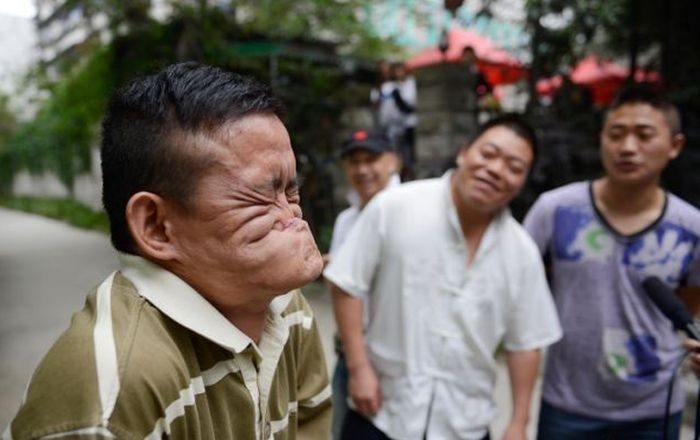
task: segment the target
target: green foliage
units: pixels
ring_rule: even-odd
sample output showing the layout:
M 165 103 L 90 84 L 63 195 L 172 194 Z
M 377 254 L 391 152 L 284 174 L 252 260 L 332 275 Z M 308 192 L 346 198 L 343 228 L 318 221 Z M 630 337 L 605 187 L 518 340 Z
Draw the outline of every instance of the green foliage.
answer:
M 625 58 L 633 66 L 661 72 L 666 88 L 671 91 L 677 103 L 683 105 L 691 115 L 700 105 L 700 94 L 696 85 L 700 69 L 700 59 L 696 56 L 700 48 L 700 40 L 697 33 L 696 17 L 700 9 L 698 2 L 691 0 L 676 0 L 669 2 L 660 2 L 656 0 L 526 0 L 527 22 L 532 35 L 532 83 L 540 77 L 551 76 L 567 66 L 572 66 L 590 51 L 599 55 Z
M 353 53 L 355 65 L 371 65 L 357 60 L 357 55 L 378 58 L 394 46 L 375 37 L 357 13 L 365 9 L 369 0 L 248 0 L 232 1 L 229 7 L 215 6 L 204 0 L 172 1 L 173 13 L 167 23 L 158 23 L 145 17 L 143 11 L 149 0 L 63 0 L 68 5 L 80 5 L 86 18 L 99 11 L 107 11 L 110 28 L 116 36 L 109 45 L 98 49 L 80 64 L 74 62 L 60 82 L 50 85 L 39 68 L 32 75 L 51 94 L 33 121 L 21 125 L 4 148 L 0 143 L 0 173 L 9 179 L 13 172 L 24 168 L 32 172 L 54 171 L 70 191 L 76 175 L 90 169 L 90 149 L 97 144 L 99 124 L 109 96 L 119 85 L 136 76 L 155 72 L 172 63 L 192 60 L 248 74 L 270 84 L 287 105 L 286 123 L 299 158 L 300 178 L 304 180 L 305 200 L 314 202 L 305 208 L 315 232 L 332 223 L 331 183 L 324 164 L 335 150 L 339 116 L 344 109 L 368 98 L 368 88 L 350 80 L 338 54 L 348 57 Z
M 572 1 L 556 0 L 528 0 L 526 4 L 527 22 L 533 34 L 533 63 L 540 63 L 536 67 L 543 76 L 551 76 L 564 66 L 571 66 L 586 55 L 589 50 L 594 49 L 597 53 L 610 52 L 613 47 L 609 38 L 611 31 L 627 28 L 624 24 L 628 18 L 626 5 L 628 0 L 576 0 Z
M 35 214 L 64 221 L 74 226 L 86 229 L 98 230 L 105 233 L 109 231 L 109 224 L 106 214 L 102 211 L 96 211 L 78 202 L 68 199 L 35 198 L 29 197 L 0 197 L 0 206 Z
M 16 120 L 8 106 L 9 99 L 5 94 L 0 94 L 0 194 L 9 191 L 10 178 L 12 175 L 12 169 L 10 153 L 8 142 L 16 130 Z
M 315 40 L 331 42 L 343 45 L 342 51 L 356 55 L 367 56 L 377 55 L 387 48 L 387 44 L 376 37 L 367 20 L 363 20 L 361 14 L 373 2 L 369 0 L 239 0 L 232 3 L 242 18 L 239 24 L 243 31 L 264 34 L 272 38 Z
M 8 142 L 9 157 L 4 158 L 3 163 L 10 162 L 13 169 L 26 169 L 32 172 L 40 172 L 44 170 L 54 170 L 67 188 L 72 189 L 74 176 L 79 173 L 89 170 L 91 163 L 90 149 L 95 144 L 97 123 L 102 115 L 108 95 L 114 87 L 113 76 L 110 71 L 112 52 L 108 49 L 101 49 L 86 64 L 58 86 L 52 95 L 33 120 L 20 126 L 15 134 Z

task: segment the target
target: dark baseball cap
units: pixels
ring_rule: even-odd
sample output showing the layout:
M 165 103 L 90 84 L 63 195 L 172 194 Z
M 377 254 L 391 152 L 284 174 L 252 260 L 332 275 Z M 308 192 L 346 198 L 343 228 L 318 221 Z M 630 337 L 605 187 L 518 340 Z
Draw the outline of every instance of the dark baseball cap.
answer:
M 381 133 L 371 132 L 364 130 L 358 130 L 353 132 L 349 138 L 342 144 L 341 151 L 341 157 L 345 157 L 352 152 L 360 149 L 367 150 L 374 153 L 380 154 L 386 152 L 393 152 L 394 148 L 386 135 Z

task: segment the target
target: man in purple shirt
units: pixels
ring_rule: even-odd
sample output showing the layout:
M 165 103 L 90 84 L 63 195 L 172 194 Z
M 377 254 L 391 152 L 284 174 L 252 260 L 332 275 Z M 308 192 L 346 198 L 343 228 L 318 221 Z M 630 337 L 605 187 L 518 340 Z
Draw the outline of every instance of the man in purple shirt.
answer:
M 678 156 L 684 143 L 677 109 L 652 91 L 635 85 L 620 93 L 606 115 L 600 138 L 602 163 L 606 174 L 591 182 L 577 182 L 543 194 L 528 213 L 524 223 L 550 265 L 551 285 L 565 337 L 550 348 L 545 373 L 538 439 L 663 439 L 665 407 L 668 386 L 681 353 L 679 340 L 670 322 L 654 305 L 644 291 L 642 284 L 648 277 L 657 277 L 677 292 L 693 312 L 698 309 L 700 291 L 700 211 L 660 187 L 660 176 L 669 161 Z M 684 400 L 681 388 L 676 386 L 671 401 L 670 438 L 677 439 Z

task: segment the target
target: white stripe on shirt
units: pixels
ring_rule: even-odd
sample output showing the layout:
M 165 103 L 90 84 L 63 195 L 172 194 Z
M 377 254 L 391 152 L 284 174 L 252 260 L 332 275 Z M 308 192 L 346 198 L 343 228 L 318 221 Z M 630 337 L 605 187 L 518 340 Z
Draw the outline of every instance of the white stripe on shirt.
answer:
M 301 406 L 309 408 L 315 407 L 322 403 L 331 397 L 331 386 L 329 385 L 319 393 L 306 400 L 299 403 Z
M 85 428 L 54 434 L 49 435 L 41 437 L 41 439 L 57 439 L 72 436 L 93 436 L 98 435 L 103 437 L 113 439 L 117 437 L 114 434 L 106 428 L 101 426 L 96 427 L 91 427 Z
M 290 314 L 285 317 L 285 320 L 290 327 L 294 325 L 301 324 L 304 329 L 310 329 L 312 325 L 313 318 L 305 315 L 303 310 L 302 312 L 301 310 Z
M 185 414 L 185 406 L 192 406 L 195 402 L 195 395 L 205 393 L 205 386 L 210 386 L 215 384 L 231 373 L 239 371 L 239 368 L 233 359 L 219 362 L 209 369 L 203 372 L 202 375 L 191 379 L 189 386 L 178 393 L 180 397 L 171 403 L 166 409 L 165 416 L 157 420 L 153 430 L 145 439 L 161 439 L 164 433 L 170 434 L 170 426 L 174 420 Z
M 112 413 L 119 393 L 120 387 L 116 349 L 113 331 L 111 308 L 111 294 L 115 271 L 98 287 L 96 298 L 96 320 L 93 335 L 97 377 L 98 381 L 99 396 L 102 410 L 101 421 L 102 426 L 105 426 Z

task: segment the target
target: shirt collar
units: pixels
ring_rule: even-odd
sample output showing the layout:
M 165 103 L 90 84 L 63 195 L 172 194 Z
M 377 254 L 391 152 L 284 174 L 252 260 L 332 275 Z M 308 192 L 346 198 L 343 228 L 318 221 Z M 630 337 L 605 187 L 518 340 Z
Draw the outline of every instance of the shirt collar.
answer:
M 258 351 L 256 344 L 246 335 L 228 320 L 209 302 L 183 280 L 171 272 L 141 257 L 123 253 L 119 253 L 119 259 L 122 267 L 121 273 L 134 284 L 139 294 L 146 299 L 164 314 L 179 324 L 223 347 L 232 352 L 239 353 L 251 345 Z M 270 313 L 273 320 L 279 319 L 293 297 L 291 292 L 274 299 L 270 305 Z

